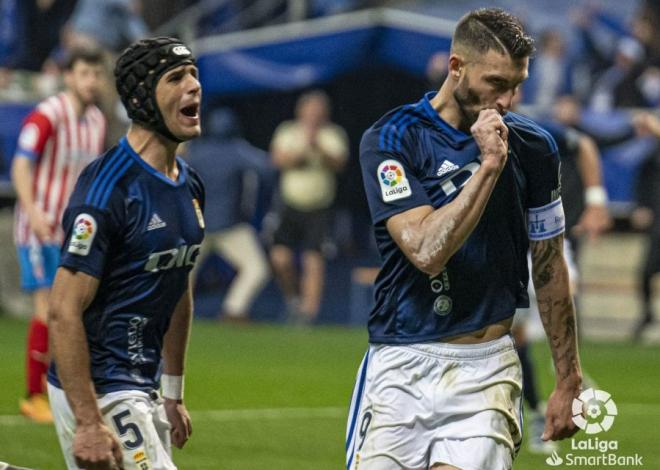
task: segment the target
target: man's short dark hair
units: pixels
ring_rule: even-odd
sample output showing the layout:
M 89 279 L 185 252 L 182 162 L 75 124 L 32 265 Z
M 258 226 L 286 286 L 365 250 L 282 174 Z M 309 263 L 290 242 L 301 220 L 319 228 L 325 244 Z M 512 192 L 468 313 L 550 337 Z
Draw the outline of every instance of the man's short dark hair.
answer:
M 104 55 L 101 49 L 89 46 L 90 47 L 77 47 L 70 50 L 65 59 L 63 65 L 64 70 L 71 71 L 77 62 L 82 62 L 95 65 L 104 65 Z
M 482 54 L 486 53 L 491 49 L 507 55 L 514 59 L 522 59 L 533 54 L 535 50 L 533 38 L 526 34 L 519 19 L 499 8 L 482 8 L 470 12 L 462 17 L 456 26 L 452 41 L 452 49 L 458 46 L 472 49 Z

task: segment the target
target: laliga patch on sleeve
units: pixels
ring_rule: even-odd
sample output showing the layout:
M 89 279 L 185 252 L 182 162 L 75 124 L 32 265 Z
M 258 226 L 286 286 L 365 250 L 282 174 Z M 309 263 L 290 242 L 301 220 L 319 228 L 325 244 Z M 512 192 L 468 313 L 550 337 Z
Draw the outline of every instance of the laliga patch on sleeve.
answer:
M 70 242 L 69 241 L 68 252 L 79 255 L 84 256 L 88 255 L 93 241 L 97 232 L 97 223 L 93 216 L 83 213 L 76 217 Z
M 383 162 L 378 166 L 377 177 L 380 184 L 382 195 L 383 202 L 390 202 L 411 196 L 412 192 L 403 167 L 398 161 L 389 159 Z
M 530 240 L 537 241 L 549 239 L 554 237 L 564 232 L 565 228 L 565 218 L 561 198 L 559 198 L 544 206 L 537 208 L 530 208 L 528 211 L 528 235 Z

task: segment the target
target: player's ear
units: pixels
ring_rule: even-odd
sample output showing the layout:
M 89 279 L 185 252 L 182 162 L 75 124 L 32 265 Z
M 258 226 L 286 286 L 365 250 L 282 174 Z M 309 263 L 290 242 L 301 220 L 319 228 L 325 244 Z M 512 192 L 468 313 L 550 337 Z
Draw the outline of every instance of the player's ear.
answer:
M 448 70 L 450 78 L 457 81 L 460 77 L 463 70 L 464 65 L 465 61 L 461 55 L 454 53 L 452 53 L 449 58 L 448 65 Z

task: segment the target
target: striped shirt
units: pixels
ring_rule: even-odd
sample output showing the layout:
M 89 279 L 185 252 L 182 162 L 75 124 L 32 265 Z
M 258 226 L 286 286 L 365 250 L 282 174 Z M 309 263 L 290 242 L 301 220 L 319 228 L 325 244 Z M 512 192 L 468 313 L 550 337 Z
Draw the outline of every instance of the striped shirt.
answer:
M 15 158 L 27 158 L 33 161 L 33 195 L 35 203 L 47 216 L 54 229 L 54 243 L 60 244 L 63 239 L 61 224 L 62 215 L 81 170 L 103 151 L 106 128 L 106 121 L 100 110 L 94 105 L 88 106 L 80 119 L 76 115 L 74 105 L 66 93 L 60 93 L 41 102 L 27 117 L 20 132 Z M 27 212 L 18 201 L 15 209 L 14 240 L 18 246 L 32 245 L 39 242 L 30 228 Z

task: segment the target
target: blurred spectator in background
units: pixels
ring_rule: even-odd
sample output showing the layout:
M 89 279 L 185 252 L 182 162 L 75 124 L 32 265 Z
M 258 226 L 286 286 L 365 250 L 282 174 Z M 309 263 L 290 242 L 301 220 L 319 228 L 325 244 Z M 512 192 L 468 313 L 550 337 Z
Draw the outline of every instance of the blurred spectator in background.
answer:
M 276 130 L 272 139 L 271 152 L 274 164 L 280 171 L 280 205 L 278 209 L 279 223 L 274 235 L 271 259 L 276 276 L 286 299 L 290 320 L 309 325 L 314 321 L 319 311 L 325 276 L 325 263 L 322 247 L 332 223 L 331 209 L 336 195 L 336 185 L 335 174 L 343 168 L 348 156 L 348 141 L 345 131 L 330 121 L 330 104 L 328 96 L 323 91 L 312 91 L 301 96 L 296 104 L 295 120 L 282 123 Z M 302 253 L 300 287 L 296 270 L 296 252 Z
M 449 54 L 446 52 L 437 52 L 431 56 L 427 64 L 426 71 L 426 76 L 428 83 L 429 89 L 436 90 L 440 88 L 448 75 L 448 66 Z
M 598 77 L 594 84 L 594 88 L 590 101 L 590 106 L 594 111 L 607 112 L 616 107 L 639 107 L 648 105 L 638 85 L 638 81 L 645 67 L 645 54 L 644 49 L 638 41 L 630 37 L 624 37 L 618 43 L 614 57 L 614 63 Z
M 642 309 L 640 318 L 633 333 L 634 340 L 640 340 L 645 329 L 654 322 L 655 318 L 653 304 L 653 297 L 652 282 L 653 278 L 660 270 L 660 144 L 656 149 L 642 165 L 640 169 L 637 185 L 637 207 L 630 216 L 633 227 L 647 231 L 647 247 L 639 279 L 639 293 Z M 635 122 L 638 132 L 643 135 L 652 135 L 660 139 L 660 119 L 649 113 L 642 113 L 635 118 Z
M 21 286 L 33 296 L 33 319 L 30 323 L 27 344 L 27 398 L 20 402 L 20 412 L 34 421 L 51 422 L 52 418 L 45 393 L 45 375 L 48 364 L 48 335 L 47 324 L 48 298 L 60 257 L 60 248 L 64 235 L 61 226 L 61 218 L 78 176 L 84 167 L 102 152 L 106 127 L 105 118 L 95 104 L 104 72 L 102 52 L 94 49 L 77 49 L 72 51 L 64 69 L 65 91 L 44 101 L 27 117 L 21 130 L 12 166 L 12 179 L 17 195 L 14 233 L 21 273 Z
M 270 165 L 268 154 L 247 142 L 242 136 L 234 113 L 225 107 L 211 112 L 204 122 L 204 136 L 190 143 L 187 150 L 189 164 L 201 174 L 207 187 L 205 213 L 206 233 L 195 269 L 196 273 L 210 253 L 216 253 L 228 261 L 238 271 L 224 298 L 219 317 L 227 321 L 245 322 L 249 320 L 249 310 L 253 300 L 271 276 L 268 261 L 254 226 L 249 223 L 251 211 L 246 209 L 245 193 L 250 189 L 256 194 L 256 188 L 245 188 L 248 174 L 256 175 L 258 182 L 269 184 L 274 175 Z
M 119 53 L 131 43 L 149 35 L 148 29 L 141 15 L 142 11 L 142 0 L 79 0 L 65 32 L 66 44 L 70 47 L 83 44 L 91 44 L 102 47 L 114 53 Z
M 33 71 L 39 71 L 46 60 L 57 46 L 61 29 L 71 14 L 76 4 L 76 0 L 0 0 L 0 67 Z
M 538 51 L 530 65 L 529 78 L 523 85 L 527 102 L 542 112 L 548 110 L 552 105 L 557 97 L 570 92 L 570 72 L 569 61 L 566 55 L 565 48 L 560 30 L 549 29 L 541 32 L 538 43 Z

